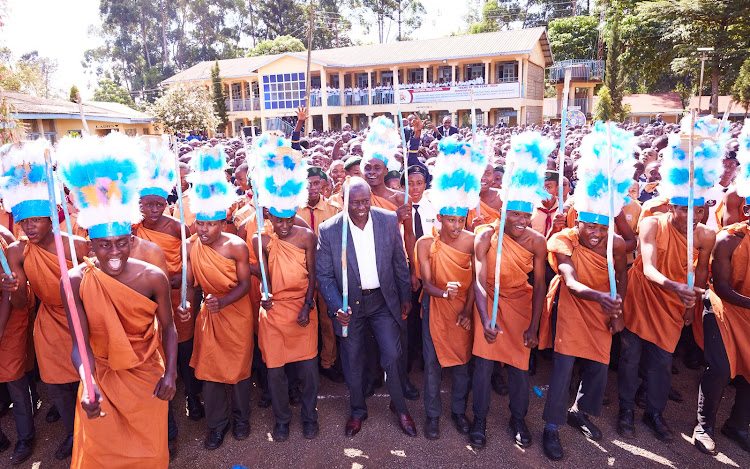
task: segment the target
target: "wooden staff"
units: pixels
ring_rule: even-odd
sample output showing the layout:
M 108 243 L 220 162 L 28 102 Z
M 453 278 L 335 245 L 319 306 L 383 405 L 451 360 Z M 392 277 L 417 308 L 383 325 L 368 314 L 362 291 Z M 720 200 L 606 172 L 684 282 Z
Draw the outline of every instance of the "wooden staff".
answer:
M 473 85 L 470 89 L 471 111 L 472 137 L 472 147 L 474 150 L 476 143 L 477 124 L 476 119 L 476 113 L 474 101 L 474 89 Z M 481 199 L 477 206 L 477 217 L 481 216 Z M 489 161 L 488 163 L 490 164 L 493 162 Z
M 404 183 L 405 195 L 404 204 L 408 204 L 409 194 L 408 171 L 408 153 L 409 151 L 405 137 L 405 131 L 401 109 L 401 99 L 399 89 L 400 88 L 397 76 L 395 82 L 395 88 L 398 118 L 400 125 L 400 135 L 402 143 L 404 163 Z
M 571 74 L 571 69 L 567 68 L 565 71 L 563 98 L 563 105 L 561 113 L 561 128 L 560 147 L 558 153 L 558 167 L 559 175 L 558 182 L 559 186 L 558 191 L 558 214 L 563 215 L 563 201 L 564 197 L 563 188 L 564 164 L 565 158 L 565 140 L 567 121 L 567 114 Z
M 253 196 L 252 198 L 256 213 L 258 241 L 258 260 L 261 273 L 262 283 L 262 299 L 265 300 L 269 298 L 269 294 L 268 283 L 264 264 L 262 242 L 263 220 L 263 210 L 258 202 L 257 193 L 255 189 L 256 186 L 253 182 L 253 175 L 249 167 L 248 172 L 248 180 Z M 250 152 L 248 152 L 246 137 L 243 135 L 241 139 L 242 140 L 247 162 L 250 162 Z M 257 154 L 255 159 L 257 165 Z
M 348 314 L 348 283 L 347 260 L 348 227 L 349 221 L 348 209 L 349 201 L 349 185 L 345 182 L 341 189 L 344 191 L 343 204 L 344 204 L 342 216 L 342 252 L 341 256 L 342 270 L 342 311 L 344 314 Z M 342 337 L 348 337 L 348 326 L 342 326 Z
M 502 244 L 504 236 L 504 227 L 506 219 L 509 191 L 510 187 L 515 163 L 510 163 L 508 170 L 508 183 L 504 189 L 503 206 L 502 204 L 501 215 L 499 226 L 496 254 L 494 286 L 494 294 L 491 324 L 491 328 L 494 329 L 496 325 L 499 302 L 499 289 L 500 269 L 502 250 Z
M 615 225 L 614 220 L 616 215 L 614 212 L 614 183 L 612 174 L 613 170 L 612 166 L 613 162 L 613 151 L 611 129 L 611 122 L 607 122 L 606 126 L 608 142 L 608 159 L 607 163 L 608 181 L 609 214 L 608 227 L 607 250 L 606 254 L 607 260 L 610 288 L 610 297 L 615 300 L 617 296 L 617 286 L 615 278 L 615 274 L 613 253 L 613 249 Z
M 54 186 L 54 177 L 51 160 L 51 154 L 49 148 L 45 152 L 45 167 L 47 178 L 47 184 L 53 231 L 58 260 L 61 272 L 61 280 L 73 327 L 74 332 L 84 373 L 84 382 L 89 403 L 93 403 L 95 399 L 92 373 L 81 324 L 76 305 L 73 297 L 72 286 L 69 277 L 58 217 L 56 215 L 57 212 L 56 193 Z
M 175 158 L 175 169 L 177 177 L 177 200 L 179 212 L 181 239 L 182 273 L 181 271 L 181 307 L 186 310 L 187 296 L 187 242 L 186 237 L 184 207 L 181 176 L 180 173 L 180 165 L 179 152 L 176 135 L 172 134 L 170 137 Z

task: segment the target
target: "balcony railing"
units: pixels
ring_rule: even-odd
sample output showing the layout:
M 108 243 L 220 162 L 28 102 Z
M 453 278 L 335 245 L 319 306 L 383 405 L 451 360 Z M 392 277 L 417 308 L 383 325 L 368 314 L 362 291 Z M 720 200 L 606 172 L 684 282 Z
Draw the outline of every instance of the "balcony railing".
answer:
M 588 116 L 593 112 L 593 107 L 591 101 L 587 98 L 574 98 L 569 105 L 568 110 L 572 110 L 574 107 L 579 109 L 583 113 Z M 562 109 L 562 105 L 563 99 L 557 100 L 556 115 L 557 119 L 561 117 Z
M 239 98 L 239 99 L 226 100 L 227 111 L 231 109 L 235 112 L 242 111 L 256 111 L 260 110 L 260 98 L 249 98 L 243 99 Z
M 550 84 L 563 83 L 565 76 L 565 70 L 571 69 L 571 81 L 602 81 L 604 77 L 605 64 L 603 60 L 586 60 L 572 59 L 554 63 L 548 70 L 548 79 Z

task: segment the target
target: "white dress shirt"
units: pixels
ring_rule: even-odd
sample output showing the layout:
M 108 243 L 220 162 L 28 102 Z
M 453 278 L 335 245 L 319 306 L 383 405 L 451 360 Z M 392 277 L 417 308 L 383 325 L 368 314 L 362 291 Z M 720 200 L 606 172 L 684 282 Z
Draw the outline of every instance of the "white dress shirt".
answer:
M 419 206 L 418 207 L 423 233 L 423 235 L 432 235 L 432 231 L 433 225 L 439 229 L 441 224 L 437 219 L 437 210 L 429 199 L 428 197 L 428 193 L 425 193 L 419 202 L 413 202 L 412 209 L 412 219 L 416 221 L 415 210 L 415 206 Z
M 361 288 L 367 290 L 380 288 L 380 284 L 378 274 L 376 262 L 376 256 L 372 218 L 369 215 L 367 222 L 363 230 L 359 229 L 354 223 L 350 223 L 352 237 L 358 264 L 361 283 Z

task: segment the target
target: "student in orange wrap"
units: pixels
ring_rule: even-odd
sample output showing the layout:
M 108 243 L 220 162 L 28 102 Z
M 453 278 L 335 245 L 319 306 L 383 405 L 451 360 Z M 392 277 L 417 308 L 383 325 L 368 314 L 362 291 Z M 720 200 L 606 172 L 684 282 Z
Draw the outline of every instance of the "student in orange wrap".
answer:
M 288 382 L 285 366 L 293 368 L 302 385 L 302 434 L 307 439 L 314 439 L 319 431 L 316 408 L 318 384 L 318 319 L 315 309 L 315 255 L 318 239 L 311 229 L 295 226 L 294 221 L 299 206 L 308 201 L 308 170 L 302 160 L 302 153 L 280 142 L 279 147 L 265 146 L 258 154 L 259 205 L 267 207 L 272 229 L 254 236 L 253 248 L 257 257 L 264 255 L 270 295 L 261 301 L 258 335 L 258 343 L 268 370 L 268 385 L 276 422 L 272 434 L 275 441 L 287 441 L 292 414 L 289 404 Z M 258 236 L 262 238 L 262 252 L 258 250 Z
M 487 224 L 491 224 L 500 219 L 500 212 L 502 207 L 501 190 L 492 186 L 495 179 L 495 174 L 493 166 L 489 162 L 482 176 L 480 199 L 480 212 L 478 215 L 476 207 L 470 208 L 467 218 L 468 221 L 467 228 L 473 231 L 479 226 Z
M 307 171 L 307 178 L 308 198 L 306 203 L 297 208 L 296 214 L 305 221 L 317 237 L 319 225 L 341 211 L 341 207 L 336 203 L 325 198 L 320 192 L 323 181 L 327 179 L 326 173 L 320 167 L 309 167 Z M 334 365 L 337 357 L 336 341 L 332 321 L 328 314 L 327 308 L 319 292 L 316 289 L 314 297 L 318 312 L 321 343 L 320 362 L 320 373 L 335 383 L 344 383 L 344 377 Z
M 115 133 L 105 137 L 64 138 L 59 145 L 61 179 L 70 188 L 79 212 L 79 223 L 89 234 L 88 248 L 96 255 L 69 272 L 76 312 L 65 303 L 68 322 L 73 330 L 72 314 L 78 315 L 84 342 L 79 342 L 72 331 L 72 363 L 83 383 L 79 390 L 80 407 L 76 416 L 72 468 L 119 468 L 142 467 L 164 468 L 168 466 L 167 422 L 168 402 L 175 395 L 177 337 L 172 318 L 169 281 L 162 270 L 152 265 L 129 257 L 132 241 L 131 224 L 141 218 L 138 202 L 140 168 L 132 156 L 142 153 L 134 139 Z M 92 372 L 93 388 L 88 390 L 81 357 L 86 354 Z M 64 285 L 60 280 L 57 287 L 62 293 Z
M 254 326 L 249 295 L 251 287 L 248 245 L 237 236 L 223 232 L 227 224 L 226 212 L 238 196 L 224 176 L 225 154 L 220 147 L 197 149 L 191 161 L 192 171 L 188 179 L 192 185 L 189 195 L 192 211 L 196 214 L 195 231 L 188 246 L 188 275 L 189 297 L 194 298 L 193 305 L 203 304 L 196 317 L 193 354 L 190 363 L 197 379 L 203 380 L 203 395 L 208 432 L 204 442 L 206 449 L 213 450 L 219 448 L 230 425 L 227 409 L 226 384 L 231 386 L 232 397 L 233 437 L 238 440 L 245 440 L 250 435 L 250 379 L 253 349 L 253 332 Z M 199 287 L 203 297 L 194 294 L 193 286 Z
M 178 315 L 178 307 L 181 303 L 182 259 L 180 221 L 164 214 L 167 204 L 167 198 L 175 186 L 177 179 L 175 172 L 174 155 L 166 141 L 148 141 L 150 145 L 145 153 L 143 178 L 139 205 L 143 218 L 142 222 L 134 226 L 134 234 L 139 238 L 156 244 L 163 252 L 167 265 L 167 274 L 170 281 L 173 313 L 178 340 L 177 357 L 178 376 L 182 379 L 185 389 L 187 414 L 190 419 L 196 421 L 204 417 L 204 411 L 200 399 L 200 382 L 195 378 L 193 369 L 189 365 L 193 349 L 194 315 L 190 314 L 189 319 L 185 320 Z M 190 238 L 190 230 L 185 226 L 186 237 Z
M 470 383 L 469 370 L 473 337 L 471 326 L 474 301 L 473 268 L 474 234 L 464 229 L 469 208 L 478 205 L 482 176 L 487 158 L 474 152 L 471 144 L 459 142 L 456 137 L 446 137 L 439 142 L 439 154 L 433 172 L 434 178 L 431 196 L 438 211 L 439 228 L 417 241 L 417 271 L 422 281 L 422 344 L 425 367 L 424 399 L 426 418 L 424 426 L 425 438 L 439 439 L 439 419 L 442 411 L 440 393 L 441 367 L 450 369 L 452 379 L 451 402 L 451 418 L 460 434 L 469 433 L 470 423 L 465 414 Z
M 575 228 L 566 228 L 552 235 L 547 244 L 551 266 L 557 274 L 550 284 L 545 312 L 552 319 L 543 321 L 543 329 L 550 325 L 550 334 L 540 333 L 540 341 L 551 334 L 554 347 L 552 371 L 543 416 L 546 424 L 543 435 L 544 454 L 553 461 L 563 458 L 563 450 L 557 429 L 567 423 L 593 441 L 602 439 L 602 432 L 588 417 L 600 415 L 607 379 L 612 335 L 622 330 L 622 300 L 627 288 L 627 265 L 625 240 L 620 236 L 613 233 L 612 245 L 613 263 L 616 285 L 615 299 L 610 296 L 607 253 L 610 215 L 614 218 L 622 211 L 633 174 L 633 148 L 635 144 L 633 134 L 611 126 L 612 160 L 608 159 L 610 153 L 606 127 L 598 122 L 592 132 L 584 137 L 581 144 L 581 157 L 578 161 L 577 210 L 578 221 Z M 581 380 L 574 404 L 569 407 L 569 389 L 576 360 L 581 364 Z M 609 179 L 613 182 L 613 212 L 610 214 Z
M 44 152 L 48 143 L 40 141 L 13 148 L 2 158 L 3 174 L 12 174 L 15 170 L 16 176 L 4 180 L 3 196 L 6 207 L 11 208 L 14 218 L 26 235 L 8 247 L 7 252 L 8 263 L 20 287 L 10 294 L 14 309 L 28 310 L 34 303 L 35 295 L 40 301 L 34 325 L 34 346 L 42 381 L 46 384 L 50 398 L 60 414 L 65 431 L 64 438 L 55 452 L 55 457 L 62 460 L 70 456 L 73 446 L 74 423 L 78 374 L 68 358 L 72 344 L 59 287 L 60 271 L 52 227 L 44 164 Z M 75 248 L 79 262 L 88 251 L 85 240 L 74 236 Z M 68 234 L 62 233 L 66 259 L 73 259 L 69 250 Z M 39 174 L 45 174 L 43 178 L 37 179 Z M 31 293 L 25 286 L 29 282 Z M 68 267 L 74 266 L 69 262 Z
M 27 339 L 31 325 L 29 308 L 18 309 L 13 307 L 10 298 L 10 293 L 21 287 L 15 277 L 0 274 L 2 290 L 2 298 L 0 302 L 0 382 L 6 385 L 8 396 L 13 405 L 13 415 L 17 437 L 16 448 L 11 458 L 11 464 L 19 465 L 31 456 L 35 437 L 35 428 L 33 419 L 32 400 L 29 393 L 30 377 L 26 372 L 27 350 Z M 0 227 L 0 248 L 6 253 L 9 244 L 15 242 L 13 234 L 4 227 Z M 0 429 L 0 452 L 7 450 L 11 443 L 5 434 Z M 28 285 L 23 287 L 29 289 Z
M 680 146 L 680 137 L 674 133 L 670 138 L 668 147 L 663 150 L 662 180 L 660 184 L 660 194 L 669 198 L 669 212 L 643 219 L 639 225 L 640 254 L 630 270 L 624 308 L 625 329 L 621 332 L 621 348 L 618 372 L 618 386 L 620 406 L 617 425 L 618 434 L 626 438 L 635 437 L 634 404 L 638 384 L 638 369 L 643 349 L 647 355 L 646 365 L 647 381 L 647 407 L 642 420 L 660 441 L 671 441 L 674 435 L 663 415 L 670 390 L 672 356 L 684 327 L 693 324 L 696 303 L 704 292 L 708 276 L 708 265 L 716 234 L 699 222 L 704 216 L 704 195 L 722 173 L 718 147 L 707 141 L 696 148 L 693 226 L 687 226 L 689 185 L 687 158 Z M 687 229 L 692 230 L 694 239 L 695 287 L 687 286 Z M 683 133 L 690 132 L 683 127 Z
M 544 174 L 547 157 L 554 144 L 537 133 L 527 132 L 512 137 L 507 165 L 514 164 L 513 171 L 506 171 L 503 184 L 508 192 L 507 210 L 505 226 L 501 228 L 499 222 L 479 228 L 476 233 L 474 262 L 476 274 L 473 354 L 476 358 L 472 385 L 474 418 L 469 435 L 471 445 L 482 447 L 486 444 L 486 420 L 489 413 L 491 378 L 495 362 L 506 363 L 510 395 L 510 413 L 509 427 L 516 445 L 527 448 L 533 441 L 525 421 L 529 402 L 529 351 L 537 345 L 539 322 L 543 310 L 546 287 L 544 278 L 547 253 L 544 237 L 530 227 L 531 214 L 534 208 L 547 194 L 544 190 Z M 495 290 L 498 234 L 502 228 L 503 232 L 497 323 L 493 329 L 491 322 Z M 533 287 L 529 282 L 528 274 L 533 271 Z
M 712 271 L 713 281 L 709 295 L 711 307 L 706 309 L 703 314 L 704 338 L 704 355 L 708 365 L 700 382 L 698 399 L 697 424 L 693 433 L 694 445 L 703 452 L 713 455 L 717 453 L 714 436 L 717 412 L 726 386 L 733 380 L 736 389 L 735 400 L 730 415 L 721 428 L 721 433 L 738 444 L 746 451 L 750 452 L 750 435 L 748 431 L 750 419 L 750 343 L 747 339 L 750 334 L 750 285 L 747 281 L 750 264 L 750 227 L 747 220 L 726 227 L 718 234 L 713 252 Z M 744 198 L 743 214 L 746 218 L 750 213 L 750 122 L 746 122 L 739 140 L 740 146 L 737 157 L 741 165 L 737 177 L 736 190 L 738 195 Z

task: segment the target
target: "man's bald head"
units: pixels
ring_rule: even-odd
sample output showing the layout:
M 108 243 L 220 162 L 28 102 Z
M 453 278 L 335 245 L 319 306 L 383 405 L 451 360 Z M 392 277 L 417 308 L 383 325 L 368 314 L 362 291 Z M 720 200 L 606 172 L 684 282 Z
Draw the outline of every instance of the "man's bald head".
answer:
M 349 192 L 350 197 L 354 196 L 355 194 L 359 195 L 370 194 L 371 190 L 370 185 L 362 178 L 354 176 L 350 178 L 347 185 Z

